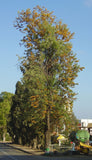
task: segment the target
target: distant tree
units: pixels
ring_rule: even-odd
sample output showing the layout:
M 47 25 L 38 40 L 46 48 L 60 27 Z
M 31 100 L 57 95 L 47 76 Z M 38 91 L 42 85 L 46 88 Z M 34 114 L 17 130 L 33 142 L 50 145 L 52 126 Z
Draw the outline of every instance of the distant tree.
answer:
M 79 121 L 75 115 L 73 111 L 72 114 L 72 118 L 71 116 L 72 122 L 71 121 L 72 127 L 73 130 L 78 130 L 78 127 Z
M 75 115 L 73 111 L 71 112 L 69 112 L 65 123 L 65 131 L 63 132 L 66 136 L 70 136 L 68 135 L 73 131 L 77 131 L 78 129 L 78 120 Z
M 70 41 L 72 38 L 74 34 L 69 31 L 66 24 L 62 24 L 62 22 L 60 21 L 56 21 L 55 16 L 53 16 L 52 12 L 49 12 L 46 8 L 37 6 L 37 7 L 32 10 L 34 11 L 30 11 L 30 9 L 18 13 L 18 17 L 16 18 L 15 27 L 24 34 L 23 38 L 21 41 L 24 45 L 26 49 L 24 55 L 21 59 L 20 57 L 21 61 L 20 68 L 23 74 L 23 76 L 22 83 L 26 85 L 31 91 L 30 97 L 31 115 L 33 112 L 33 119 L 32 123 L 37 124 L 37 119 L 40 123 L 39 119 L 40 119 L 42 123 L 44 120 L 45 124 L 46 142 L 46 147 L 49 147 L 50 143 L 50 139 L 51 125 L 53 122 L 58 125 L 60 124 L 61 120 L 65 121 L 67 119 L 66 112 L 64 112 L 64 107 L 67 106 L 68 108 L 67 102 L 69 101 L 70 105 L 72 106 L 75 94 L 73 90 L 72 89 L 76 85 L 75 80 L 78 75 L 78 72 L 82 70 L 83 68 L 77 63 L 79 62 L 76 57 L 72 50 L 72 45 Z
M 23 114 L 22 116 L 22 111 L 21 107 L 23 103 L 22 101 L 23 93 L 23 88 L 21 82 L 18 81 L 16 85 L 16 89 L 15 94 L 12 98 L 12 104 L 9 114 L 9 120 L 8 127 L 8 131 L 10 134 L 14 142 L 15 141 L 17 144 L 20 140 L 21 136 L 22 122 Z
M 1 95 L 0 108 L 0 127 L 1 139 L 2 137 L 4 142 L 5 140 L 5 136 L 7 132 L 7 128 L 8 118 L 9 113 L 12 103 L 12 98 L 13 94 L 8 92 L 2 92 L 0 95 Z

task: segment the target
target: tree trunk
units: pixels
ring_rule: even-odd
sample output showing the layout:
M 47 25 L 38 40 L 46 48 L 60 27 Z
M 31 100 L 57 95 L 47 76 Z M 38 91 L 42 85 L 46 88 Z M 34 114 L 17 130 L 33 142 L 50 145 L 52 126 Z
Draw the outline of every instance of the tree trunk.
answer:
M 46 148 L 50 148 L 51 143 L 51 139 L 50 126 L 50 111 L 48 109 L 47 113 L 46 122 L 46 127 L 45 140 L 46 138 L 45 142 L 45 146 Z
M 7 134 L 3 133 L 3 142 L 5 142 L 5 135 Z
M 37 149 L 37 136 L 34 140 L 33 138 L 33 148 L 36 149 Z
M 18 144 L 22 145 L 22 139 L 23 138 L 19 137 L 18 142 Z

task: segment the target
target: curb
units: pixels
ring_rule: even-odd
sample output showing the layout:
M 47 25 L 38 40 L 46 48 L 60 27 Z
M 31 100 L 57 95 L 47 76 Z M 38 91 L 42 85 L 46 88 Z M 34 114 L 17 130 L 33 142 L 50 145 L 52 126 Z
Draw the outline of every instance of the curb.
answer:
M 22 146 L 19 147 L 13 144 L 6 143 L 6 145 L 13 148 L 24 152 L 28 154 L 35 155 L 39 155 L 40 156 L 44 154 L 44 152 L 43 151 L 39 151 L 38 149 L 38 152 L 31 149 L 29 150 L 31 151 L 25 150 L 27 149 L 19 148 Z

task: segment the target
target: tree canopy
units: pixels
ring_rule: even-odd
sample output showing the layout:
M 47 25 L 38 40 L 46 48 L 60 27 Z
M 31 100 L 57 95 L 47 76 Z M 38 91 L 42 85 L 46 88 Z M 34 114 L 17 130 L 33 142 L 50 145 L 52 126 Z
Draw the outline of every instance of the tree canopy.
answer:
M 20 67 L 22 74 L 23 72 L 23 77 L 21 83 L 23 87 L 23 93 L 20 95 L 23 95 L 22 100 L 22 105 L 18 106 L 22 112 L 23 109 L 23 117 L 27 116 L 24 124 L 26 126 L 32 127 L 37 129 L 36 135 L 42 130 L 46 133 L 46 145 L 49 146 L 50 142 L 50 132 L 53 132 L 55 126 L 61 127 L 67 120 L 71 118 L 68 114 L 72 112 L 73 102 L 76 94 L 73 89 L 77 83 L 76 84 L 75 80 L 78 75 L 78 71 L 79 72 L 84 69 L 78 64 L 79 60 L 77 59 L 76 54 L 73 53 L 72 48 L 71 40 L 73 37 L 74 33 L 71 33 L 67 25 L 62 23 L 62 21 L 58 21 L 52 12 L 48 11 L 45 7 L 40 7 L 38 6 L 34 8 L 32 12 L 29 8 L 28 10 L 19 12 L 14 26 L 21 32 L 24 34 L 23 38 L 21 42 L 25 47 L 24 57 L 19 57 L 20 61 Z M 26 113 L 30 112 L 30 116 Z
M 5 139 L 5 135 L 7 131 L 7 126 L 9 113 L 12 103 L 12 98 L 13 94 L 8 92 L 2 92 L 0 95 L 1 99 L 0 97 L 0 126 L 1 140 L 3 138 L 4 141 Z

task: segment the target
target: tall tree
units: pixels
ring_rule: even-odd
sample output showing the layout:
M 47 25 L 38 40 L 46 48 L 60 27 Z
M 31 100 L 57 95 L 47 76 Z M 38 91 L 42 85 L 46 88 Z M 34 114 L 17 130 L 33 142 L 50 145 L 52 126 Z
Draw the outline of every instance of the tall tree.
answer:
M 52 12 L 49 12 L 46 8 L 37 6 L 37 7 L 32 10 L 28 9 L 26 11 L 22 11 L 18 13 L 18 17 L 16 18 L 15 27 L 24 34 L 23 38 L 21 41 L 24 45 L 26 49 L 24 55 L 21 60 L 20 68 L 23 73 L 23 83 L 30 86 L 31 84 L 31 88 L 33 91 L 31 97 L 31 101 L 30 105 L 35 108 L 36 112 L 40 110 L 43 116 L 46 121 L 45 134 L 46 132 L 46 146 L 49 147 L 50 143 L 50 133 L 51 129 L 50 124 L 54 122 L 58 125 L 61 121 L 61 117 L 64 121 L 66 118 L 66 114 L 64 111 L 64 107 L 67 106 L 68 108 L 68 102 L 72 107 L 75 94 L 72 89 L 76 84 L 74 79 L 78 76 L 78 72 L 82 70 L 83 68 L 77 63 L 79 62 L 76 57 L 72 50 L 72 45 L 70 41 L 72 38 L 74 34 L 70 32 L 66 24 L 62 24 L 62 21 L 58 21 L 55 17 Z
M 14 142 L 19 143 L 21 143 L 22 139 L 21 141 L 22 137 L 21 139 L 23 132 L 22 133 L 23 126 L 24 116 L 23 112 L 24 114 L 24 107 L 25 105 L 24 100 L 25 102 L 24 97 L 24 90 L 23 86 L 19 80 L 16 84 L 16 89 L 15 94 L 12 98 L 12 105 L 9 113 L 9 117 L 8 130 Z

